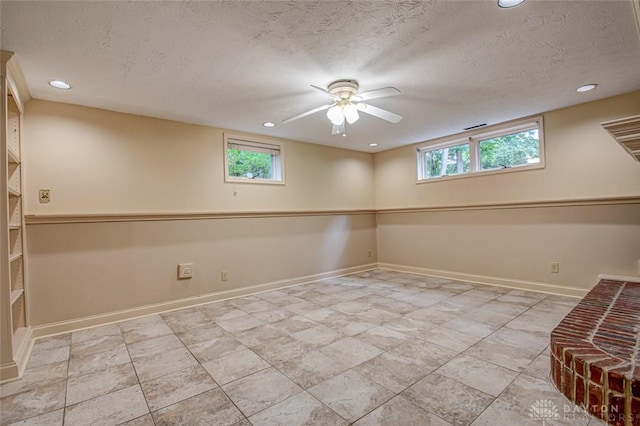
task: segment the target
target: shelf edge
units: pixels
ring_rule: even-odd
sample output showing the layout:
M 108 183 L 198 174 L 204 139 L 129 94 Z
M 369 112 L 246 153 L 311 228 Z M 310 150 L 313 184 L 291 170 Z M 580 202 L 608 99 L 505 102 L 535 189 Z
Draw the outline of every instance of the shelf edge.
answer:
M 10 303 L 13 307 L 13 305 L 20 297 L 24 292 L 24 289 L 18 289 L 12 291 L 10 297 Z
M 7 146 L 7 152 L 9 163 L 20 164 L 20 158 L 18 155 L 11 147 Z

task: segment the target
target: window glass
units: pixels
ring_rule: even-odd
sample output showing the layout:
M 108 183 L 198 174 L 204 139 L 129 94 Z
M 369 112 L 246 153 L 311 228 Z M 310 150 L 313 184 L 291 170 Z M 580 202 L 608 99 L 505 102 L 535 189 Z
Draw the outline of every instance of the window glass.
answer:
M 277 143 L 268 143 L 251 140 L 243 140 L 227 137 L 225 139 L 225 163 L 226 167 L 225 178 L 228 181 L 237 181 L 263 183 L 284 183 L 283 174 L 283 153 L 282 146 Z
M 429 178 L 466 173 L 470 171 L 470 162 L 469 143 L 437 149 L 424 152 L 424 177 Z
M 482 140 L 479 141 L 479 146 L 480 170 L 506 168 L 529 164 L 534 164 L 540 162 L 539 153 L 540 151 L 538 129 L 534 129 Z
M 543 116 L 510 122 L 451 136 L 446 139 L 439 139 L 417 149 L 417 181 L 442 180 L 485 174 L 491 174 L 545 168 L 544 155 Z

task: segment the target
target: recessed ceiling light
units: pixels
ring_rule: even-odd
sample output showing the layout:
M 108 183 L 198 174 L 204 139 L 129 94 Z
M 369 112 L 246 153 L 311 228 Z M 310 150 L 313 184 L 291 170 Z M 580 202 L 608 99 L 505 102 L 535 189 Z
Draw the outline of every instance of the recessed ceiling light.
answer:
M 368 146 L 371 147 L 375 147 L 379 145 L 376 143 L 369 143 Z
M 587 92 L 593 90 L 597 87 L 597 84 L 593 83 L 589 84 L 587 84 L 579 87 L 575 90 L 580 93 Z
M 276 126 L 276 124 L 272 122 L 267 122 L 263 123 L 263 126 L 268 128 L 272 128 Z
M 497 3 L 499 7 L 504 8 L 511 8 L 519 5 L 525 1 L 526 0 L 498 0 Z
M 55 88 L 65 90 L 67 90 L 71 88 L 71 86 L 67 83 L 63 81 L 59 80 L 51 80 L 48 84 Z

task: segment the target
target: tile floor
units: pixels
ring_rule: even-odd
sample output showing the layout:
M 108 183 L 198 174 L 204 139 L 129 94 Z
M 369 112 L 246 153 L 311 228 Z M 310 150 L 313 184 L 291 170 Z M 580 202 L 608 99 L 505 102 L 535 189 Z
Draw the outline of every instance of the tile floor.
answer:
M 396 425 L 542 425 L 542 420 L 531 416 L 530 406 L 537 401 L 549 401 L 558 408 L 557 416 L 546 417 L 546 425 L 591 425 L 604 424 L 581 413 L 566 413 L 564 407 L 573 408 L 549 383 L 549 332 L 572 308 L 578 300 L 384 270 L 372 271 L 196 307 L 37 340 L 24 379 L 0 386 L 0 425 L 120 425 Z

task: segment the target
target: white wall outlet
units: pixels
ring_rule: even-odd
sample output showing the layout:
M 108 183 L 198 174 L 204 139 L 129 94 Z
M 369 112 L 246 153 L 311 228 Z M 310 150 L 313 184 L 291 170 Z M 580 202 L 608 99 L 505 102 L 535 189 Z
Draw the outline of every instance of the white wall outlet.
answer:
M 178 279 L 189 279 L 193 277 L 194 273 L 194 264 L 192 263 L 184 263 L 178 265 Z
M 40 189 L 39 192 L 39 202 L 42 204 L 50 203 L 50 198 L 51 194 L 49 193 L 52 192 L 48 189 Z
M 221 272 L 221 280 L 223 281 L 227 281 L 228 279 L 228 271 L 224 270 L 222 271 Z
M 550 265 L 550 272 L 553 273 L 559 273 L 559 269 L 560 265 L 559 262 L 551 262 Z

